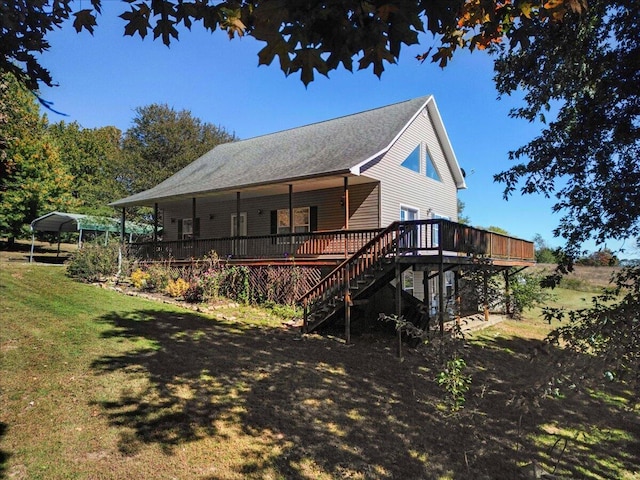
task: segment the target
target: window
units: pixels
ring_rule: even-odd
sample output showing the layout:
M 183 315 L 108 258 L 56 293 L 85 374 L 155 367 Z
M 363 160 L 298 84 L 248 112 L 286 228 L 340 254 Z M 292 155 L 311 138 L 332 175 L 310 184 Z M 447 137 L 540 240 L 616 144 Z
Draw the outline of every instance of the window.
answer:
M 191 218 L 187 218 L 182 220 L 182 235 L 183 239 L 190 238 L 192 237 L 193 233 L 193 219 Z
M 195 224 L 193 218 L 178 219 L 178 240 L 183 240 L 195 238 L 199 237 L 200 233 L 200 218 L 195 218 Z
M 437 181 L 441 181 L 441 178 L 429 153 L 428 148 L 426 151 L 426 176 Z
M 420 146 L 417 146 L 402 163 L 401 166 L 402 166 L 416 172 L 420 173 Z
M 294 233 L 302 233 L 310 231 L 310 208 L 308 207 L 293 208 L 293 229 Z M 277 234 L 285 234 L 290 233 L 290 225 L 289 210 L 287 209 L 277 210 Z

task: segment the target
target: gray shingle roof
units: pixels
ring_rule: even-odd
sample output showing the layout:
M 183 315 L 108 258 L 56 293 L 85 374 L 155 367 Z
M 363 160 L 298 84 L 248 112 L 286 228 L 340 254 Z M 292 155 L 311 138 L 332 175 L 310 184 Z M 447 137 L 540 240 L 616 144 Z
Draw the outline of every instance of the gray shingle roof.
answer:
M 119 207 L 149 204 L 164 198 L 193 195 L 259 185 L 345 172 L 384 151 L 430 98 L 426 96 L 383 107 L 275 133 L 230 143 L 219 145 L 155 187 L 110 204 Z

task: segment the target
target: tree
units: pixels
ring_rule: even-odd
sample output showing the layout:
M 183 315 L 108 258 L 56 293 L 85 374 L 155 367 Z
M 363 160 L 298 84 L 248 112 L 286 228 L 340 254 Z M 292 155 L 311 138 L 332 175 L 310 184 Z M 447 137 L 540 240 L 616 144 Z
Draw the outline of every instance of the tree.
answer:
M 576 263 L 586 266 L 617 266 L 621 263 L 617 257 L 611 249 L 605 247 L 605 248 L 599 250 L 588 255 L 579 258 Z
M 497 233 L 502 235 L 509 236 L 510 235 L 508 231 L 500 227 L 492 225 L 486 228 L 482 227 L 478 227 L 495 233 Z
M 0 104 L 4 115 L 0 124 L 0 142 L 3 146 L 0 168 L 2 175 L 0 179 L 0 234 L 8 236 L 10 243 L 21 236 L 24 227 L 34 219 L 52 210 L 65 210 L 75 205 L 75 201 L 71 195 L 72 176 L 67 172 L 56 147 L 46 133 L 46 121 L 40 117 L 38 104 L 31 92 L 27 90 L 8 72 L 0 76 Z
M 121 137 L 121 131 L 114 127 L 105 127 L 93 129 L 85 129 L 75 122 L 68 124 L 60 122 L 49 126 L 48 132 L 56 144 L 67 169 L 74 178 L 73 187 L 73 195 L 78 201 L 78 212 L 88 214 L 108 216 L 113 216 L 113 209 L 107 204 L 115 199 L 124 196 L 126 192 L 118 180 L 122 166 Z
M 536 234 L 533 239 L 534 244 L 535 248 L 535 258 L 537 263 L 550 263 L 552 264 L 557 262 L 557 258 L 553 248 L 551 248 L 546 241 L 540 234 Z
M 640 235 L 640 83 L 640 3 L 630 0 L 593 0 L 582 14 L 567 13 L 567 20 L 561 23 L 531 21 L 530 38 L 515 48 L 493 47 L 499 56 L 495 64 L 496 84 L 501 95 L 508 95 L 518 90 L 524 92 L 524 106 L 511 112 L 512 116 L 529 120 L 538 119 L 546 124 L 540 135 L 524 146 L 510 153 L 511 158 L 521 162 L 494 177 L 505 184 L 505 197 L 519 190 L 523 194 L 539 193 L 557 198 L 553 210 L 563 215 L 554 233 L 566 240 L 565 252 L 557 252 L 559 269 L 547 284 L 555 284 L 572 266 L 586 240 L 593 239 L 600 245 L 611 239 L 636 241 Z M 552 340 L 597 363 L 601 374 L 609 371 L 611 378 L 632 372 L 636 381 L 640 381 L 640 346 L 638 332 L 640 321 L 640 269 L 630 267 L 622 270 L 616 279 L 614 294 L 597 298 L 591 308 L 568 313 L 571 322 L 550 335 Z M 564 312 L 550 311 L 549 317 L 562 318 Z M 582 365 L 575 369 L 576 377 L 585 375 Z
M 437 38 L 439 44 L 418 57 L 422 60 L 428 58 L 444 67 L 457 48 L 484 49 L 506 37 L 513 44 L 528 43 L 530 26 L 537 21 L 545 23 L 561 20 L 570 12 L 581 12 L 587 3 L 583 0 L 524 0 L 517 2 L 498 0 L 405 0 L 366 2 L 354 0 L 325 0 L 314 2 L 300 2 L 296 0 L 269 0 L 204 2 L 198 1 L 143 0 L 128 3 L 128 9 L 119 16 L 125 21 L 124 34 L 144 38 L 150 31 L 166 45 L 178 39 L 180 32 L 197 24 L 212 32 L 221 28 L 231 38 L 249 35 L 266 44 L 257 56 L 259 64 L 270 64 L 276 59 L 285 75 L 299 72 L 305 85 L 312 81 L 316 72 L 325 75 L 340 67 L 352 70 L 357 59 L 357 69 L 371 68 L 378 77 L 383 73 L 385 63 L 393 63 L 399 58 L 402 46 L 418 44 L 420 32 L 428 31 Z M 48 71 L 39 64 L 38 55 L 50 48 L 45 36 L 72 17 L 75 30 L 93 32 L 97 24 L 97 15 L 101 13 L 101 0 L 78 4 L 74 12 L 72 0 L 9 0 L 0 6 L 0 70 L 13 72 L 21 76 L 31 90 L 36 90 L 39 82 L 52 86 L 53 81 Z
M 462 200 L 458 199 L 457 200 L 457 207 L 458 219 L 458 223 L 467 224 L 471 223 L 470 222 L 470 218 L 466 215 L 462 214 L 465 208 L 465 204 Z
M 131 194 L 153 187 L 219 144 L 235 140 L 235 135 L 227 132 L 224 128 L 203 122 L 186 110 L 177 111 L 165 104 L 153 104 L 148 106 L 137 108 L 132 127 L 125 132 L 123 139 L 124 166 L 119 180 L 127 192 Z
M 552 24 L 534 23 L 531 28 L 532 38 L 515 49 L 495 48 L 501 53 L 495 64 L 497 86 L 501 95 L 509 95 L 517 90 L 525 91 L 525 105 L 511 112 L 512 116 L 529 120 L 539 119 L 547 124 L 541 134 L 526 145 L 510 153 L 512 160 L 524 160 L 494 178 L 505 183 L 505 197 L 519 189 L 522 194 L 538 193 L 558 199 L 552 210 L 565 214 L 554 233 L 566 240 L 568 253 L 579 257 L 581 245 L 592 237 L 600 245 L 608 239 L 624 239 L 638 237 L 640 230 L 640 91 L 637 87 L 640 80 L 640 25 L 639 4 L 630 0 L 596 0 L 589 3 L 589 9 L 581 14 L 568 14 L 570 21 Z

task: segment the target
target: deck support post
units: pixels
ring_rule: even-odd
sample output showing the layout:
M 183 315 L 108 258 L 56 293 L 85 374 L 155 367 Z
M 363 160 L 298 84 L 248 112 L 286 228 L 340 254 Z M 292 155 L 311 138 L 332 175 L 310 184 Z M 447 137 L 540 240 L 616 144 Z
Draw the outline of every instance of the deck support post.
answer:
M 402 271 L 399 264 L 396 260 L 395 267 L 396 291 L 396 313 L 397 321 L 399 321 L 402 313 Z M 396 324 L 397 338 L 397 354 L 399 359 L 402 360 L 402 330 L 399 324 Z
M 345 309 L 345 340 L 346 346 L 350 344 L 350 337 L 351 315 L 351 306 L 352 302 L 351 300 L 351 296 L 348 284 L 347 284 L 344 301 Z
M 510 274 L 509 269 L 504 269 L 505 291 L 505 312 L 507 315 L 511 315 L 511 302 L 510 279 Z
M 430 272 L 428 269 L 423 272 L 423 303 L 426 308 L 426 312 L 427 320 L 425 328 L 427 329 L 426 334 L 430 336 L 431 314 L 432 310 L 430 290 L 430 286 L 429 277 Z
M 488 290 L 488 279 L 487 270 L 483 271 L 483 292 L 484 314 L 484 321 L 489 321 L 489 313 Z
M 303 320 L 302 333 L 308 333 L 308 301 L 305 297 L 305 299 L 303 303 Z
M 198 258 L 199 254 L 196 250 L 197 243 L 196 238 L 196 219 L 197 215 L 196 208 L 196 199 L 194 196 L 192 199 L 192 210 L 191 214 L 192 224 L 192 232 L 191 241 L 193 246 L 192 250 L 192 254 L 194 258 Z
M 125 226 L 126 218 L 126 209 L 124 206 L 121 211 L 121 229 L 120 236 L 121 244 L 123 244 L 124 245 L 126 237 L 126 224 Z
M 456 322 L 459 327 L 461 323 L 461 298 L 459 288 L 459 279 L 460 275 L 458 269 L 454 273 L 454 294 L 456 309 Z
M 445 335 L 444 334 L 444 317 L 445 303 L 444 299 L 445 281 L 443 258 L 441 254 L 439 263 L 438 274 L 438 278 L 439 282 L 438 287 L 438 316 L 439 328 L 441 336 Z

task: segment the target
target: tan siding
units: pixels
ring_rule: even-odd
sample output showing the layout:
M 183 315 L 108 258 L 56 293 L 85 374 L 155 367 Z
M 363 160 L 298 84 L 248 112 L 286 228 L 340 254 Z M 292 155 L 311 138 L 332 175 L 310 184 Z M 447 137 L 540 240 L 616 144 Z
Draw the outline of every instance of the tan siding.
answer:
M 435 214 L 449 217 L 453 220 L 457 220 L 457 190 L 453 176 L 445 157 L 432 123 L 428 117 L 420 113 L 382 159 L 365 170 L 362 174 L 379 180 L 381 191 L 381 222 L 383 227 L 399 218 L 401 205 L 417 208 L 421 219 L 430 218 L 429 209 Z M 400 165 L 418 145 L 426 146 L 441 177 L 442 183 L 427 177 L 424 151 L 421 156 L 421 173 L 415 172 Z
M 344 228 L 344 214 L 341 202 L 344 192 L 342 187 L 293 193 L 293 207 L 310 207 L 314 206 L 318 208 L 318 230 L 335 230 Z M 227 237 L 231 232 L 231 216 L 237 209 L 235 200 L 219 201 L 214 197 L 196 198 L 196 216 L 200 218 L 200 238 Z M 378 183 L 370 183 L 350 186 L 350 229 L 378 228 Z M 288 209 L 289 204 L 288 195 L 279 195 L 241 199 L 240 212 L 247 212 L 247 232 L 249 236 L 270 235 L 270 210 Z M 159 205 L 164 210 L 165 240 L 177 240 L 178 220 L 191 217 L 191 199 Z M 172 217 L 176 222 L 171 222 Z

